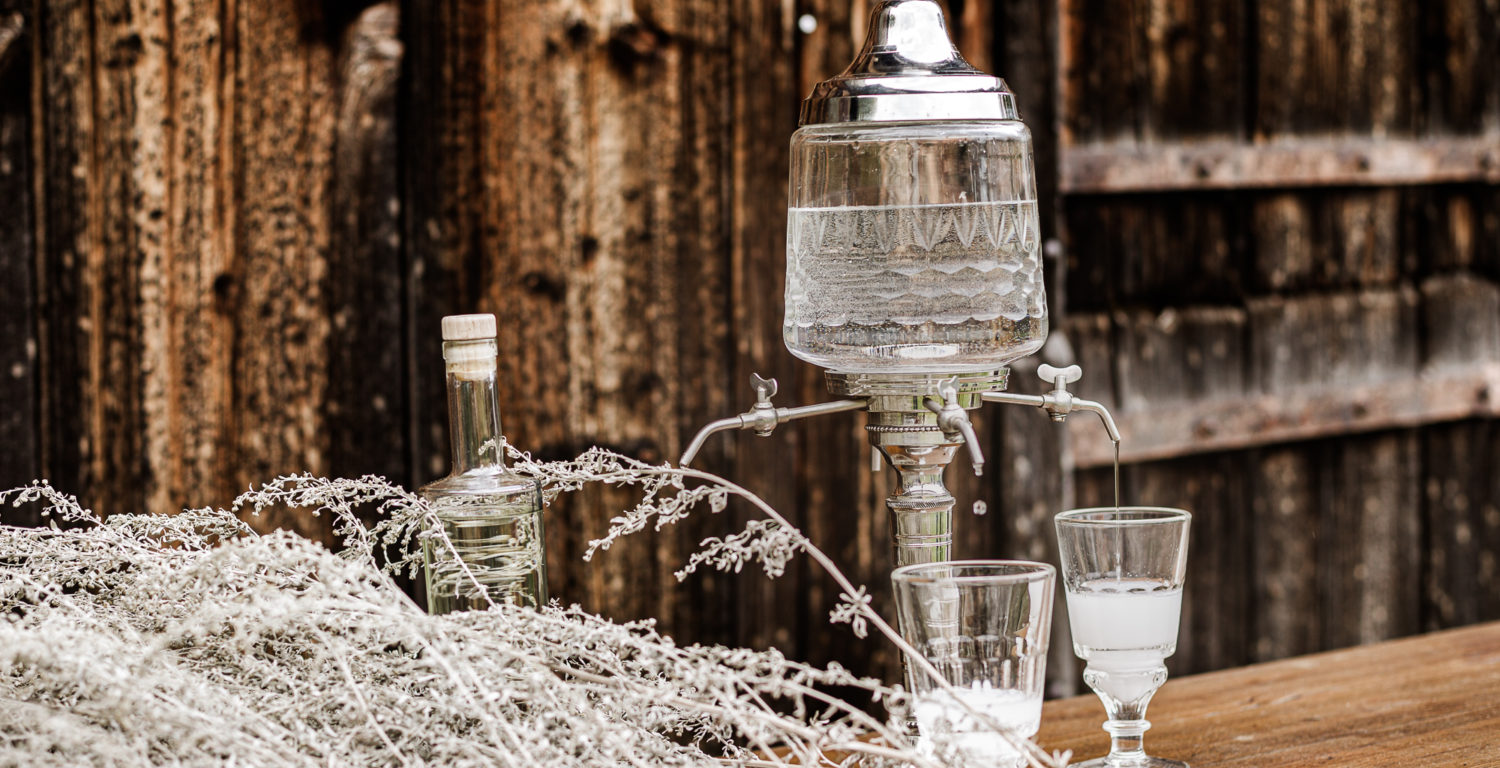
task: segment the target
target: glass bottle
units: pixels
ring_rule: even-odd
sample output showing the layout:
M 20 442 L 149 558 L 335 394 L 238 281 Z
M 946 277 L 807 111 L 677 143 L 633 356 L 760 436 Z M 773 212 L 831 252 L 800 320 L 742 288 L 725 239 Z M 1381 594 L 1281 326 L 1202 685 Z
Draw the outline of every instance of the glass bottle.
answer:
M 540 486 L 537 480 L 508 471 L 504 462 L 496 380 L 496 320 L 492 314 L 446 316 L 442 322 L 453 467 L 450 475 L 420 488 L 419 493 L 432 505 L 449 542 L 429 538 L 423 545 L 429 613 L 436 614 L 487 607 L 493 602 L 539 607 L 547 601 L 543 519 Z

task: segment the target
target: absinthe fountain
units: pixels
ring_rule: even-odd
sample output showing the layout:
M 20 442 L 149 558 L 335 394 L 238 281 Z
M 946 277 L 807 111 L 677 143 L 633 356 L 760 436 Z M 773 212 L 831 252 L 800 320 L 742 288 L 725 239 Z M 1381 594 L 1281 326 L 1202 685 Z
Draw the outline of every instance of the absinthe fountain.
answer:
M 754 377 L 755 405 L 745 413 L 711 423 L 698 433 L 679 462 L 687 466 L 713 432 L 746 428 L 766 437 L 782 422 L 842 411 L 867 410 L 869 440 L 898 475 L 896 487 L 888 497 L 897 566 L 951 560 L 954 498 L 944 485 L 943 473 L 963 445 L 977 475 L 985 461 L 968 414 L 988 401 L 1041 407 L 1057 422 L 1079 409 L 1097 413 L 1117 446 L 1120 439 L 1111 416 L 1098 402 L 1074 398 L 1066 387 L 1082 375 L 1078 367 L 1039 366 L 1037 373 L 1054 388 L 1041 396 L 1006 393 L 1008 363 L 1039 351 L 1048 332 L 1030 132 L 1018 116 L 1013 95 L 1002 79 L 980 72 L 962 58 L 949 37 L 936 0 L 881 0 L 874 8 L 863 48 L 845 72 L 816 86 L 801 108 L 801 126 L 791 138 L 784 342 L 794 356 L 824 368 L 828 389 L 841 400 L 800 407 L 775 407 L 776 381 Z

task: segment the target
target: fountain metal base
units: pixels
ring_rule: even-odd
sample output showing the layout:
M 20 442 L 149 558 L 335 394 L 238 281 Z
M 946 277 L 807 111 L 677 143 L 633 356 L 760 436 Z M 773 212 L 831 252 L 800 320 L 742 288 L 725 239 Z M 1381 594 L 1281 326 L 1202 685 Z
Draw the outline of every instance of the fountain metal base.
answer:
M 897 473 L 897 485 L 885 501 L 890 512 L 896 566 L 949 560 L 952 556 L 952 511 L 956 501 L 943 483 L 943 473 L 966 438 L 950 425 L 945 431 L 941 412 L 929 403 L 967 411 L 983 406 L 982 394 L 1005 390 L 1008 374 L 1006 369 L 959 373 L 870 374 L 826 371 L 825 379 L 832 394 L 865 399 L 870 416 L 866 427 L 871 443 Z M 978 470 L 980 453 L 971 445 Z

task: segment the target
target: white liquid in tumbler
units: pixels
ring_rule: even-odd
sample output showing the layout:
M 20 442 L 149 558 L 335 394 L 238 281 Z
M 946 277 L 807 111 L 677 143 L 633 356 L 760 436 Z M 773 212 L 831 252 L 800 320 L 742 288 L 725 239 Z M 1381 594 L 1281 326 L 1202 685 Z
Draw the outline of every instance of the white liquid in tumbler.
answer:
M 971 768 L 1010 768 L 1024 764 L 1024 757 L 1002 736 L 984 725 L 958 702 L 966 704 L 1003 726 L 1010 728 L 1016 736 L 1029 738 L 1038 732 L 1043 701 L 1040 692 L 1033 694 L 1020 690 L 992 688 L 977 682 L 972 688 L 957 690 L 957 698 L 945 691 L 935 690 L 920 694 L 912 708 L 921 736 L 919 747 L 929 755 L 955 760 L 954 764 Z
M 1165 582 L 1143 579 L 1107 579 L 1086 582 L 1066 595 L 1075 653 L 1093 667 L 1105 670 L 1119 670 L 1154 666 L 1175 652 L 1181 611 L 1182 587 L 1171 588 Z
M 784 335 L 788 347 L 797 357 L 834 370 L 856 372 L 973 370 L 1002 364 L 1039 350 L 1048 332 L 1035 201 L 1006 201 L 923 206 L 795 208 L 789 210 L 787 258 L 788 263 Z

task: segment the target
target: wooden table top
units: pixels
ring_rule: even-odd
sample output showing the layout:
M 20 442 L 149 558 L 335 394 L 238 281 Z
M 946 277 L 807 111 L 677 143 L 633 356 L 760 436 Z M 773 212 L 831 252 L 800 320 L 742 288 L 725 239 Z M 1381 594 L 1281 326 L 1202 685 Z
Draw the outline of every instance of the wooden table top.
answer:
M 1500 623 L 1493 623 L 1170 680 L 1150 703 L 1148 718 L 1153 724 L 1144 741 L 1147 754 L 1187 761 L 1194 768 L 1266 768 L 1347 767 L 1500 768 Z M 1102 706 L 1092 694 L 1045 703 L 1039 743 L 1049 750 L 1071 749 L 1075 761 L 1101 756 L 1109 750 Z

